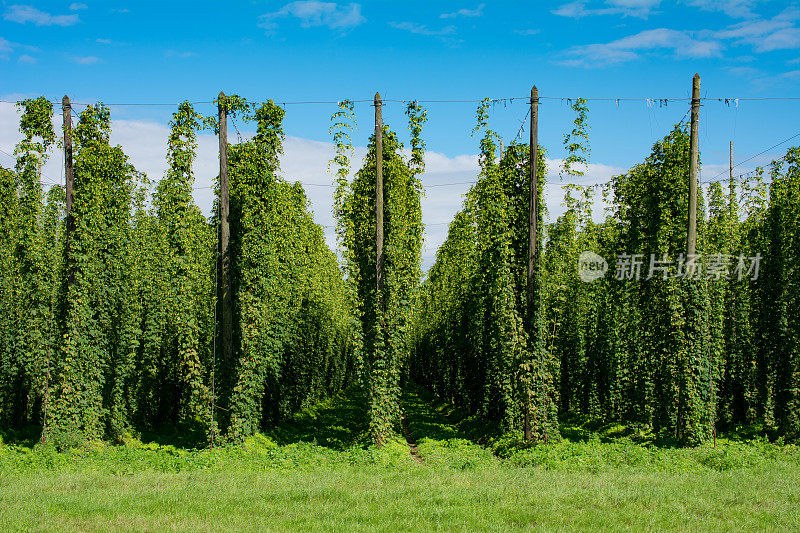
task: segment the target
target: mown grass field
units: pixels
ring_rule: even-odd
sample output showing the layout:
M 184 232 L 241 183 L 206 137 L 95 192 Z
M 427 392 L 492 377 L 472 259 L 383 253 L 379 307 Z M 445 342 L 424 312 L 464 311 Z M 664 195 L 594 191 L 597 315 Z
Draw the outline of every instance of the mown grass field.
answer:
M 399 438 L 378 450 L 366 447 L 366 421 L 357 396 L 342 396 L 306 412 L 270 435 L 251 438 L 244 445 L 200 451 L 132 440 L 122 447 L 98 443 L 62 454 L 43 446 L 8 444 L 0 446 L 0 530 L 266 531 L 309 530 L 333 531 L 384 530 L 390 531 L 559 529 L 706 530 L 800 530 L 800 450 L 795 446 L 777 446 L 762 440 L 738 442 L 721 439 L 716 446 L 691 449 L 645 446 L 609 427 L 591 433 L 568 427 L 562 442 L 526 449 L 509 438 L 475 444 L 468 436 L 477 422 L 433 408 L 429 400 L 410 392 L 404 399 L 407 423 L 423 462 L 412 460 L 406 443 Z

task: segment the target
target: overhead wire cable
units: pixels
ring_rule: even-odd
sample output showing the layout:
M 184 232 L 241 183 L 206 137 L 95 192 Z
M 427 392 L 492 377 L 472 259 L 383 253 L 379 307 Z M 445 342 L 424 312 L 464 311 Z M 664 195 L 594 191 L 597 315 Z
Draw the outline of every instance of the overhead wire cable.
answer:
M 587 101 L 606 101 L 618 103 L 625 102 L 647 102 L 653 105 L 658 103 L 661 108 L 672 102 L 690 102 L 692 97 L 668 98 L 648 98 L 644 97 L 632 98 L 597 97 L 595 98 L 583 98 Z M 747 101 L 799 101 L 800 97 L 754 97 L 750 98 L 744 97 L 734 98 L 712 97 L 705 96 L 698 100 L 703 101 L 716 101 L 728 105 L 732 102 L 737 103 Z M 383 99 L 384 103 L 406 103 L 415 102 L 424 104 L 443 103 L 480 103 L 485 99 L 432 99 L 428 100 L 410 99 Z M 177 106 L 184 102 L 171 103 L 159 102 L 125 102 L 107 103 L 103 102 L 106 107 L 133 106 L 148 107 Z M 307 101 L 275 101 L 276 105 L 338 105 L 341 100 L 309 100 Z M 520 96 L 522 97 L 489 98 L 490 103 L 511 103 L 522 100 L 530 100 L 530 96 Z M 572 101 L 577 97 L 545 96 L 539 96 L 539 100 L 551 100 Z M 216 103 L 216 101 L 190 101 L 190 105 L 208 105 Z M 373 99 L 350 100 L 354 103 L 372 103 Z M 99 102 L 89 103 L 71 102 L 72 105 L 83 106 L 93 105 Z M 19 101 L 0 100 L 0 103 L 17 104 Z M 61 104 L 60 100 L 52 100 L 51 104 Z
M 800 136 L 800 131 L 790 137 L 781 141 L 774 145 L 734 165 L 729 168 L 736 168 L 760 156 L 765 154 L 774 149 Z M 726 169 L 708 180 L 702 181 L 705 183 L 709 183 L 715 181 L 720 176 L 730 171 Z

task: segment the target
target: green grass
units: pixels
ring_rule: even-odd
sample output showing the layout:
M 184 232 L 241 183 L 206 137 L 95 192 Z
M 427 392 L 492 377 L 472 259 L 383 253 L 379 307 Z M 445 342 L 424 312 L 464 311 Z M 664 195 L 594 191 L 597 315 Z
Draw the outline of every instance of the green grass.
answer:
M 742 442 L 721 439 L 716 449 L 709 446 L 687 449 L 648 446 L 634 441 L 627 431 L 611 428 L 545 446 L 526 447 L 514 439 L 497 434 L 483 422 L 436 403 L 418 391 L 408 391 L 403 400 L 407 421 L 424 462 L 413 462 L 404 443 L 399 437 L 380 450 L 367 447 L 363 398 L 354 393 L 334 398 L 302 413 L 267 436 L 255 436 L 242 445 L 203 451 L 131 440 L 121 447 L 95 443 L 63 453 L 25 441 L 0 446 L 0 530 L 265 531 L 309 530 L 332 531 L 385 530 L 389 531 L 563 529 L 702 530 L 800 530 L 800 453 L 796 446 L 778 446 L 761 439 Z

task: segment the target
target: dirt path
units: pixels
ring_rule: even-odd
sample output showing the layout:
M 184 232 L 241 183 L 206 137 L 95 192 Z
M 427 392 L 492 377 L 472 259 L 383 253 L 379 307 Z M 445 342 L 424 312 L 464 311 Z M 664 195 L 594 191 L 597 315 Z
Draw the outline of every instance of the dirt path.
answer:
M 422 457 L 418 454 L 417 446 L 415 441 L 409 430 L 407 420 L 404 415 L 401 422 L 403 435 L 406 440 L 409 447 L 410 454 L 412 458 L 417 462 L 421 462 L 423 461 Z

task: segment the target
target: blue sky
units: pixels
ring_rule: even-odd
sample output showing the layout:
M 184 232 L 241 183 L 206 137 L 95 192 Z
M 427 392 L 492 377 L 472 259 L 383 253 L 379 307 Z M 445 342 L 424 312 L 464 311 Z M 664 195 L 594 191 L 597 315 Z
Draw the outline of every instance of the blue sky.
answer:
M 701 73 L 703 96 L 714 98 L 800 97 L 800 5 L 792 2 L 745 0 L 609 0 L 565 2 L 290 2 L 27 2 L 0 2 L 0 98 L 7 100 L 42 94 L 57 100 L 67 92 L 76 102 L 151 103 L 212 100 L 221 89 L 258 101 L 369 99 L 378 89 L 386 99 L 447 100 L 524 97 L 535 82 L 542 96 L 573 98 L 680 98 L 689 96 L 693 73 Z M 800 131 L 800 100 L 740 102 L 705 102 L 701 117 L 701 147 L 705 178 L 719 174 L 727 160 L 728 141 L 734 140 L 738 162 Z M 590 101 L 592 160 L 598 166 L 587 173 L 587 181 L 600 180 L 645 158 L 652 143 L 685 115 L 686 103 Z M 430 183 L 472 180 L 477 141 L 469 133 L 474 123 L 475 104 L 431 103 L 424 136 L 430 151 L 440 158 L 426 178 Z M 310 165 L 313 151 L 325 152 L 332 104 L 287 106 L 286 131 L 296 144 L 283 170 L 302 174 L 287 177 L 316 182 L 329 181 L 319 160 Z M 162 134 L 172 106 L 111 106 L 121 130 L 119 138 L 138 165 L 157 175 L 164 158 L 156 146 L 143 146 Z M 541 107 L 539 133 L 553 160 L 563 156 L 561 141 L 572 117 L 565 100 L 545 100 Z M 429 190 L 426 217 L 443 228 L 429 228 L 428 264 L 464 189 Z M 492 125 L 507 141 L 515 137 L 526 111 L 524 102 L 496 103 L 491 116 Z M 8 151 L 16 129 L 9 113 L 0 111 L 0 149 Z M 371 128 L 371 106 L 357 106 L 360 128 L 353 140 L 363 146 Z M 386 104 L 385 121 L 406 137 L 402 104 Z M 311 195 L 319 221 L 330 223 L 329 205 L 320 199 L 330 192 L 324 189 Z M 743 171 L 780 153 L 781 147 L 742 166 Z M 213 172 L 213 154 L 208 154 L 208 172 Z M 559 212 L 555 195 L 551 212 Z

